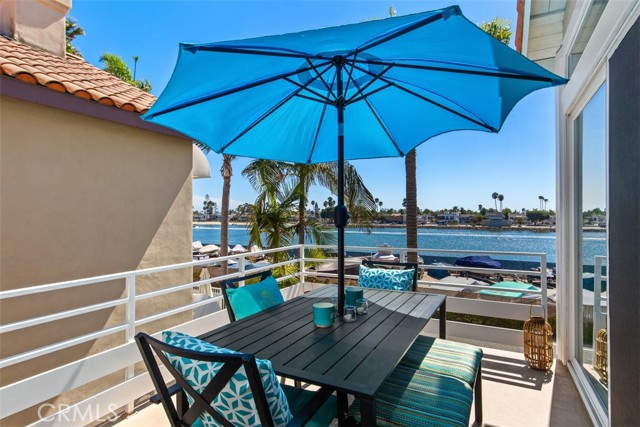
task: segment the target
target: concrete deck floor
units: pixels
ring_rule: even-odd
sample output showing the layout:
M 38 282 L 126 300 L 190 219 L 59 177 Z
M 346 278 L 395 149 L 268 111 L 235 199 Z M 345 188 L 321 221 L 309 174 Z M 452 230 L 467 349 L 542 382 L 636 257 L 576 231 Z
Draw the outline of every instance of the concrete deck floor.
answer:
M 488 348 L 484 348 L 484 357 L 482 362 L 483 370 L 483 408 L 484 414 L 483 427 L 585 427 L 593 425 L 567 369 L 563 364 L 555 362 L 550 372 L 536 371 L 528 367 L 522 354 L 513 352 Z M 123 418 L 102 427 L 163 427 L 169 425 L 161 405 L 147 405 L 128 417 Z M 474 423 L 472 409 L 470 426 L 480 427 Z

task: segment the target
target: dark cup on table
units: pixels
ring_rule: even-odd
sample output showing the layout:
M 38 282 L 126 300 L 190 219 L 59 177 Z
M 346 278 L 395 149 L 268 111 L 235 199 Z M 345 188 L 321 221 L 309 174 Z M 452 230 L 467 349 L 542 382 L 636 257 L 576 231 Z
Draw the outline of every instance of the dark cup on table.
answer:
M 345 305 L 356 306 L 357 302 L 358 299 L 362 299 L 363 297 L 363 289 L 358 287 L 347 287 L 345 290 Z

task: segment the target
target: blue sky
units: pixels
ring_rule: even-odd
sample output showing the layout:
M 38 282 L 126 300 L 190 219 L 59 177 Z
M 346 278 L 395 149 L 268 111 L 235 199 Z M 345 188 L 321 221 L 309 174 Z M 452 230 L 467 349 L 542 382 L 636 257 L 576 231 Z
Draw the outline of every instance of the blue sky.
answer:
M 99 58 L 104 51 L 119 55 L 133 68 L 133 56 L 138 54 L 137 78 L 150 80 L 154 94 L 159 95 L 169 79 L 175 63 L 180 42 L 212 42 L 291 32 L 350 23 L 388 16 L 388 9 L 392 4 L 400 15 L 435 9 L 453 4 L 445 1 L 279 1 L 119 1 L 74 0 L 71 14 L 85 30 L 86 35 L 77 39 L 76 45 L 90 63 L 100 67 Z M 549 198 L 548 208 L 555 209 L 555 170 L 554 89 L 546 89 L 531 94 L 517 105 L 508 118 L 499 134 L 465 131 L 448 133 L 429 140 L 417 148 L 417 165 L 418 207 L 434 209 L 449 208 L 455 205 L 475 209 L 481 204 L 487 207 L 493 206 L 492 192 L 497 191 L 505 196 L 504 206 L 519 210 L 539 207 L 538 195 Z M 383 201 L 385 207 L 400 208 L 404 197 L 404 158 L 355 161 L 354 163 L 374 196 Z M 515 40 L 516 0 L 483 1 L 457 1 L 466 16 L 473 22 L 489 21 L 497 16 L 511 21 Z M 194 180 L 194 208 L 201 208 L 205 193 L 215 201 L 219 201 L 222 191 L 222 181 L 219 174 L 221 156 L 211 152 L 209 158 L 213 178 Z M 255 192 L 241 176 L 241 171 L 251 160 L 239 158 L 235 161 L 231 192 L 231 208 L 242 202 L 254 202 Z M 326 189 L 313 188 L 309 199 L 323 202 L 330 194 Z

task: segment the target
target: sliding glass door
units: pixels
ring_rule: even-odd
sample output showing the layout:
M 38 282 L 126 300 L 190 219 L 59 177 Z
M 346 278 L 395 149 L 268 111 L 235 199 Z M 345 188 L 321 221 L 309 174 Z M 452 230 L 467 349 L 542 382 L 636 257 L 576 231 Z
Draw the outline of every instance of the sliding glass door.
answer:
M 606 412 L 608 399 L 607 307 L 607 161 L 606 84 L 603 84 L 592 97 L 574 121 L 574 137 L 577 175 L 576 184 L 576 221 L 578 238 L 575 263 L 578 269 L 574 286 L 575 315 L 574 324 L 576 329 L 574 335 L 576 342 L 575 362 L 579 367 L 585 383 L 595 400 L 594 404 Z

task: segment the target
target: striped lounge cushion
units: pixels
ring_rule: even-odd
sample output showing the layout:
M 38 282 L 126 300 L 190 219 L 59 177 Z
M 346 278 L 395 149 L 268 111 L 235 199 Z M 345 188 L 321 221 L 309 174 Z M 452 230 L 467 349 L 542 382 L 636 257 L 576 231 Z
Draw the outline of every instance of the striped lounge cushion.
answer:
M 376 398 L 376 408 L 377 422 L 379 426 L 444 427 L 468 427 L 471 408 L 473 392 L 469 385 L 457 379 L 435 374 L 426 374 L 418 370 L 399 365 L 381 387 Z M 357 420 L 361 420 L 359 400 L 356 400 L 350 409 Z
M 423 370 L 429 372 L 450 376 L 458 379 L 470 385 L 474 383 L 479 366 L 483 353 L 480 348 L 470 345 L 437 338 L 423 336 L 419 336 L 400 363 L 405 366 Z

